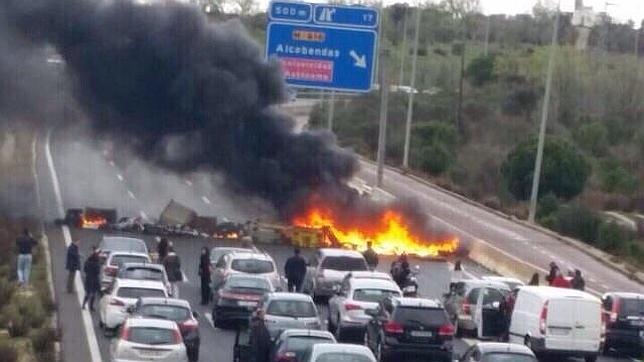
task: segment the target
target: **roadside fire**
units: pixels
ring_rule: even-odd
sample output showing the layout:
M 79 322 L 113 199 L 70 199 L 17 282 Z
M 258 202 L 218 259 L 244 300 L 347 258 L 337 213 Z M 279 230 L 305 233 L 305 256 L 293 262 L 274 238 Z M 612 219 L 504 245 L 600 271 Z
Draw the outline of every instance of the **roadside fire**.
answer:
M 378 253 L 384 255 L 395 255 L 405 253 L 422 257 L 430 257 L 455 253 L 459 244 L 458 238 L 451 236 L 430 239 L 414 234 L 402 215 L 392 210 L 387 210 L 368 227 L 341 225 L 331 210 L 319 207 L 312 207 L 304 213 L 296 216 L 292 219 L 292 225 L 317 229 L 328 228 L 341 246 L 355 249 L 361 251 L 365 250 L 367 241 L 371 241 L 373 249 Z
M 100 215 L 83 215 L 81 218 L 81 226 L 82 228 L 93 229 L 99 229 L 105 226 L 109 223 L 108 222 L 106 218 Z

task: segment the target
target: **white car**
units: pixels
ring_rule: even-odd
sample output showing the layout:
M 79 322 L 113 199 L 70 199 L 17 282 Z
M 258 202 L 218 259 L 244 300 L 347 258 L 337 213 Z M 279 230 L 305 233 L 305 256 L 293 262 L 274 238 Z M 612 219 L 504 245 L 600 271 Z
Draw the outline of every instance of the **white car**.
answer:
M 266 277 L 272 284 L 274 288 L 278 291 L 282 289 L 282 282 L 275 263 L 271 256 L 265 253 L 251 252 L 232 252 L 224 255 L 220 258 L 215 266 L 212 278 L 213 288 L 215 290 L 222 286 L 230 275 L 235 274 L 249 274 Z
M 105 262 L 111 253 L 120 251 L 124 252 L 128 252 L 148 254 L 148 250 L 144 240 L 136 238 L 110 235 L 104 235 L 98 248 L 101 262 Z
M 129 314 L 127 310 L 130 306 L 134 305 L 139 298 L 144 297 L 153 297 L 168 298 L 167 288 L 161 281 L 132 280 L 116 278 L 111 286 L 105 290 L 99 304 L 99 326 L 107 331 L 112 331 L 118 328 L 123 322 Z
M 312 346 L 305 360 L 307 362 L 376 362 L 376 359 L 370 349 L 365 346 L 352 344 L 332 344 L 324 343 L 322 344 L 316 344 Z
M 332 248 L 322 248 L 317 250 L 310 260 L 304 280 L 302 290 L 316 299 L 320 297 L 332 297 L 340 284 L 349 273 L 366 271 L 370 270 L 362 254 L 356 251 L 352 250 Z
M 336 340 L 340 341 L 349 336 L 355 336 L 352 339 L 362 340 L 366 324 L 371 320 L 371 317 L 364 312 L 369 309 L 375 309 L 380 301 L 388 297 L 400 297 L 402 293 L 398 285 L 391 280 L 381 279 L 349 278 L 343 281 L 339 288 L 336 295 L 329 300 L 328 323 L 329 330 L 335 333 Z
M 188 359 L 185 346 L 182 339 L 181 333 L 176 323 L 168 320 L 145 318 L 128 318 L 124 323 L 119 337 L 112 342 L 111 347 L 111 362 L 130 362 L 147 361 L 170 362 L 188 362 Z
M 110 253 L 102 267 L 101 280 L 101 286 L 104 288 L 110 285 L 117 275 L 120 268 L 127 263 L 151 263 L 151 259 L 147 253 L 114 251 Z
M 491 281 L 501 282 L 506 284 L 512 290 L 525 285 L 525 283 L 517 278 L 500 276 L 487 275 L 481 277 L 482 280 Z

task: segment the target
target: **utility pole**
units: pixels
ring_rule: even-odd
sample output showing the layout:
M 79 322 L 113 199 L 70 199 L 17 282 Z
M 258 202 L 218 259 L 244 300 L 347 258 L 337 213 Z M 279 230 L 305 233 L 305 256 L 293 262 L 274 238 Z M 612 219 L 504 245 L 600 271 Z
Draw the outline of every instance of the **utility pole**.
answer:
M 415 27 L 414 44 L 414 52 L 412 60 L 412 64 L 410 86 L 406 119 L 406 121 L 403 161 L 403 168 L 409 168 L 410 136 L 411 138 L 411 125 L 413 114 L 413 102 L 416 89 L 416 76 L 419 41 L 419 31 L 422 11 L 420 1 L 417 6 Z
M 486 17 L 486 22 L 485 35 L 484 50 L 484 54 L 487 58 L 488 54 L 489 39 L 490 33 L 490 15 L 489 15 L 487 16 Z
M 383 50 L 380 57 L 379 76 L 381 101 L 380 105 L 379 128 L 377 158 L 377 172 L 376 187 L 382 187 L 383 183 L 384 164 L 386 153 L 386 133 L 387 125 L 388 99 L 389 87 L 386 67 L 386 63 L 388 55 L 388 50 Z
M 403 18 L 403 39 L 401 48 L 399 76 L 398 85 L 404 85 L 404 73 L 405 61 L 407 54 L 407 12 L 408 8 L 406 5 L 405 8 Z
M 534 223 L 535 221 L 541 171 L 543 154 L 546 132 L 546 126 L 548 115 L 551 91 L 552 81 L 557 44 L 558 33 L 560 13 L 560 1 L 557 6 L 556 15 L 554 23 L 554 28 L 548 64 L 547 73 L 546 85 L 542 110 L 541 121 L 539 133 L 538 145 L 533 176 L 529 212 L 529 222 Z
M 330 131 L 334 130 L 333 129 L 334 112 L 335 104 L 335 92 L 333 89 L 330 94 L 329 101 L 329 107 L 327 115 L 327 129 Z

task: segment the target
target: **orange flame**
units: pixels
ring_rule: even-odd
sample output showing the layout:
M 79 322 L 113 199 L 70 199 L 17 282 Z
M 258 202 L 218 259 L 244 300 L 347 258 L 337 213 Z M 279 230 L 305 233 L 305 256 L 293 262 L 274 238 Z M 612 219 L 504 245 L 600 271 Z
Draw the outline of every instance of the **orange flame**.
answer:
M 98 229 L 102 226 L 107 224 L 107 219 L 99 215 L 83 215 L 82 220 L 81 218 L 82 224 L 82 228 L 94 229 Z
M 426 240 L 419 236 L 412 233 L 402 215 L 394 211 L 386 211 L 379 220 L 374 220 L 374 225 L 367 230 L 361 229 L 357 227 L 341 228 L 336 221 L 336 219 L 331 211 L 313 207 L 303 215 L 297 216 L 291 222 L 296 226 L 314 228 L 329 227 L 342 246 L 355 248 L 360 251 L 365 250 L 367 241 L 372 241 L 372 247 L 378 254 L 387 255 L 395 255 L 405 253 L 422 257 L 428 257 L 454 253 L 458 249 L 459 240 L 455 237 L 448 237 L 442 240 Z

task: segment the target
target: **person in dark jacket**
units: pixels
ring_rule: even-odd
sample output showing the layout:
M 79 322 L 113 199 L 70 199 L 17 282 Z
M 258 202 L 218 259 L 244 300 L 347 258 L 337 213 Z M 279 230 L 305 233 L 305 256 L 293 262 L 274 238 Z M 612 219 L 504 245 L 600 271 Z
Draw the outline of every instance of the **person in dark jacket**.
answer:
M 535 272 L 532 276 L 529 282 L 528 283 L 529 286 L 538 286 L 539 284 L 539 274 Z
M 368 240 L 367 244 L 367 248 L 363 253 L 363 255 L 368 265 L 371 270 L 375 270 L 379 262 L 379 258 L 377 253 L 372 249 L 372 242 Z
M 300 254 L 300 249 L 295 247 L 294 251 L 294 255 L 289 258 L 286 263 L 284 268 L 286 277 L 288 282 L 288 286 L 287 287 L 289 292 L 300 292 L 304 278 L 307 268 L 307 264 L 304 258 Z
M 584 291 L 585 287 L 585 282 L 579 269 L 575 269 L 573 278 L 571 281 L 571 287 L 574 289 L 581 290 L 579 291 Z
M 162 263 L 164 259 L 168 254 L 168 252 L 169 242 L 167 238 L 164 237 L 159 240 L 157 247 L 158 259 L 159 263 Z
M 405 253 L 402 253 L 397 260 L 392 263 L 390 272 L 394 280 L 402 290 L 404 287 L 408 277 L 411 273 L 411 271 L 407 256 Z
M 74 284 L 76 273 L 80 268 L 81 263 L 80 258 L 80 254 L 78 244 L 78 240 L 74 240 L 67 249 L 66 260 L 66 269 L 68 272 L 67 283 L 66 288 L 68 293 L 74 293 L 75 289 Z
M 101 263 L 98 250 L 96 246 L 92 246 L 92 254 L 87 259 L 84 264 L 83 270 L 85 274 L 85 280 L 84 284 L 86 293 L 82 304 L 82 309 L 84 309 L 89 301 L 90 311 L 94 311 L 94 301 L 97 294 L 101 289 L 100 277 L 101 269 Z
M 553 283 L 553 282 L 559 271 L 559 268 L 555 262 L 551 262 L 550 265 L 550 269 L 548 274 L 545 278 L 545 279 L 551 287 Z
M 203 247 L 201 251 L 200 260 L 198 271 L 198 275 L 200 276 L 201 286 L 201 305 L 206 305 L 209 303 L 211 295 L 211 272 L 210 255 L 210 251 L 207 247 Z
M 171 243 L 168 246 L 168 253 L 163 260 L 163 264 L 169 281 L 171 285 L 172 293 L 172 298 L 179 298 L 179 283 L 183 281 L 183 274 L 181 270 L 181 264 L 180 259 L 175 252 L 173 247 Z
M 16 240 L 16 245 L 18 253 L 17 262 L 17 273 L 19 285 L 22 287 L 28 287 L 29 282 L 33 257 L 32 256 L 33 248 L 38 245 L 37 241 L 32 237 L 30 231 L 25 228 L 20 236 Z

